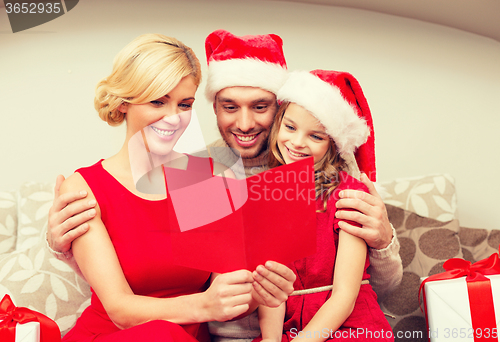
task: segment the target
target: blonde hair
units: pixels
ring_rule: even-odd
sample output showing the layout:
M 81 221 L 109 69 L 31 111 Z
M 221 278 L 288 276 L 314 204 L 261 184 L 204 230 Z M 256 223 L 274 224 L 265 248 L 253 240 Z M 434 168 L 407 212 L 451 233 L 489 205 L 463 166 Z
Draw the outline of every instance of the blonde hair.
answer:
M 145 34 L 138 37 L 122 49 L 114 59 L 112 73 L 97 84 L 94 105 L 101 119 L 113 126 L 118 125 L 123 122 L 125 115 L 119 109 L 123 103 L 139 104 L 158 99 L 167 94 L 185 77 L 189 75 L 193 76 L 196 86 L 201 83 L 201 71 L 200 62 L 192 50 L 177 39 L 158 34 Z
M 320 160 L 314 164 L 315 186 L 315 193 L 316 199 L 321 198 L 323 199 L 323 209 L 317 212 L 325 212 L 327 207 L 327 202 L 329 197 L 336 188 L 340 182 L 339 177 L 339 172 L 348 168 L 345 160 L 339 154 L 332 138 L 330 136 L 328 150 Z M 285 164 L 283 157 L 277 145 L 278 135 L 284 115 L 290 103 L 286 101 L 280 105 L 271 130 L 269 142 L 270 149 L 269 158 L 269 167 L 272 168 Z

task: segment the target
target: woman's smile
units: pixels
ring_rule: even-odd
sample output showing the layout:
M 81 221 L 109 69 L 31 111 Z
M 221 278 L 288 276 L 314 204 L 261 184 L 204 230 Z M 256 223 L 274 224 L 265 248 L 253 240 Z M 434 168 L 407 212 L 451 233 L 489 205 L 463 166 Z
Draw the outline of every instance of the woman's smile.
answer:
M 162 129 L 152 126 L 150 126 L 151 128 L 161 139 L 168 140 L 172 139 L 172 135 L 178 130 L 170 130 Z

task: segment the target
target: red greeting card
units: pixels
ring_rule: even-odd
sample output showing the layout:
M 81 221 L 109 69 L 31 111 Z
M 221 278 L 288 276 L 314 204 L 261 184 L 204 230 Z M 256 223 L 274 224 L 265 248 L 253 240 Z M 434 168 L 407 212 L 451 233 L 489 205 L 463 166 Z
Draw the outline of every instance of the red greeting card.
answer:
M 316 249 L 316 206 L 314 196 L 314 171 L 312 157 L 302 161 L 286 165 L 240 180 L 221 177 L 211 177 L 194 184 L 169 191 L 175 215 L 167 215 L 170 227 L 175 227 L 171 233 L 172 249 L 175 263 L 182 266 L 221 273 L 242 269 L 253 271 L 258 265 L 270 260 L 286 264 L 313 254 Z

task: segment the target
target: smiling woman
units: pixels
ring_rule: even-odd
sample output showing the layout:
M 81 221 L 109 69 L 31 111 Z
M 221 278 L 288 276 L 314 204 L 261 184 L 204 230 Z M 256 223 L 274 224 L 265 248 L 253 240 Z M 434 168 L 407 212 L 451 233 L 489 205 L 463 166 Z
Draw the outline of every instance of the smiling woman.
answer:
M 77 263 L 93 290 L 92 304 L 82 315 L 73 329 L 65 335 L 64 341 L 82 341 L 104 334 L 111 340 L 129 341 L 145 339 L 153 341 L 168 332 L 173 340 L 189 341 L 193 340 L 208 341 L 209 336 L 198 307 L 185 305 L 172 305 L 191 302 L 204 290 L 211 273 L 174 266 L 171 261 L 171 253 L 168 248 L 170 235 L 161 217 L 169 205 L 164 194 L 149 195 L 138 192 L 133 181 L 131 161 L 129 155 L 129 143 L 134 135 L 138 134 L 144 137 L 153 156 L 160 159 L 170 159 L 176 156 L 183 157 L 183 165 L 175 165 L 180 169 L 189 169 L 191 164 L 185 156 L 172 150 L 189 123 L 195 94 L 201 78 L 200 65 L 190 48 L 173 38 L 150 34 L 139 37 L 124 48 L 115 59 L 112 74 L 97 84 L 95 106 L 101 118 L 111 125 L 117 125 L 125 121 L 127 125 L 124 145 L 117 154 L 92 166 L 79 169 L 61 185 L 62 194 L 83 189 L 89 194 L 88 198 L 97 200 L 96 216 L 88 222 L 89 231 L 74 241 L 72 249 Z M 206 162 L 204 172 L 211 173 L 210 163 Z
M 254 271 L 261 276 L 256 280 L 249 270 L 239 270 L 222 275 L 180 266 L 174 262 L 171 236 L 181 230 L 173 193 L 179 187 L 192 185 L 219 175 L 234 177 L 231 170 L 206 158 L 176 152 L 174 147 L 189 125 L 196 91 L 201 79 L 200 63 L 189 47 L 174 39 L 160 35 L 148 34 L 139 37 L 124 48 L 115 59 L 111 75 L 100 82 L 96 90 L 95 107 L 102 119 L 112 125 L 127 124 L 124 144 L 118 153 L 89 167 L 80 168 L 62 184 L 49 218 L 51 222 L 69 212 L 73 213 L 48 234 L 49 246 L 53 241 L 68 239 L 74 256 L 74 264 L 91 286 L 93 291 L 91 304 L 83 313 L 73 329 L 65 335 L 63 341 L 90 341 L 99 336 L 100 341 L 210 341 L 206 322 L 227 320 L 251 312 L 267 298 L 274 297 L 283 302 L 291 291 L 294 276 L 290 269 L 278 263 L 268 263 Z M 87 215 L 89 199 L 96 206 L 92 215 Z
M 194 96 L 201 79 L 200 65 L 192 50 L 175 39 L 159 35 L 142 35 L 125 47 L 116 57 L 111 75 L 100 82 L 96 90 L 95 106 L 101 118 L 111 125 L 118 125 L 125 120 L 127 124 L 125 142 L 117 154 L 92 166 L 79 169 L 61 185 L 62 194 L 83 189 L 97 202 L 95 217 L 88 222 L 89 230 L 73 242 L 73 250 L 76 262 L 93 290 L 92 304 L 82 315 L 74 328 L 64 337 L 64 341 L 82 341 L 104 334 L 111 340 L 129 341 L 143 339 L 153 341 L 168 333 L 172 340 L 192 341 L 209 341 L 207 327 L 202 323 L 206 313 L 201 310 L 202 298 L 198 298 L 203 291 L 210 276 L 209 272 L 188 269 L 173 265 L 169 242 L 170 234 L 161 215 L 167 212 L 169 203 L 164 194 L 150 194 L 138 193 L 133 180 L 129 147 L 132 136 L 142 135 L 151 155 L 165 163 L 175 157 L 181 157 L 182 163 L 172 166 L 181 170 L 189 170 L 195 157 L 188 157 L 174 151 L 175 144 L 189 124 Z M 211 173 L 211 164 L 194 163 L 205 167 L 199 173 Z

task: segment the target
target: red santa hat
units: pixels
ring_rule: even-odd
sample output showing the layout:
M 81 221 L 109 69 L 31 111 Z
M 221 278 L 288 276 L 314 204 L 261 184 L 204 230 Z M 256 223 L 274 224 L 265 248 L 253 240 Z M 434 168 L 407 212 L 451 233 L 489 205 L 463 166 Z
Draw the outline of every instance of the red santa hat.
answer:
M 281 38 L 275 34 L 261 35 L 250 35 L 238 37 L 225 30 L 218 30 L 211 33 L 206 39 L 205 45 L 208 67 L 208 75 L 205 93 L 208 100 L 212 102 L 219 91 L 227 87 L 242 86 L 258 87 L 276 94 L 286 79 L 287 73 L 287 68 L 282 47 L 283 43 Z
M 372 181 L 376 180 L 374 137 L 373 123 L 369 107 L 360 85 L 352 75 L 346 72 L 342 72 L 319 70 L 309 72 L 301 71 L 292 72 L 282 88 L 277 92 L 278 101 L 287 101 L 295 103 L 306 109 L 321 122 L 327 132 L 334 140 L 339 153 L 343 155 L 354 153 L 360 171 L 365 172 Z

